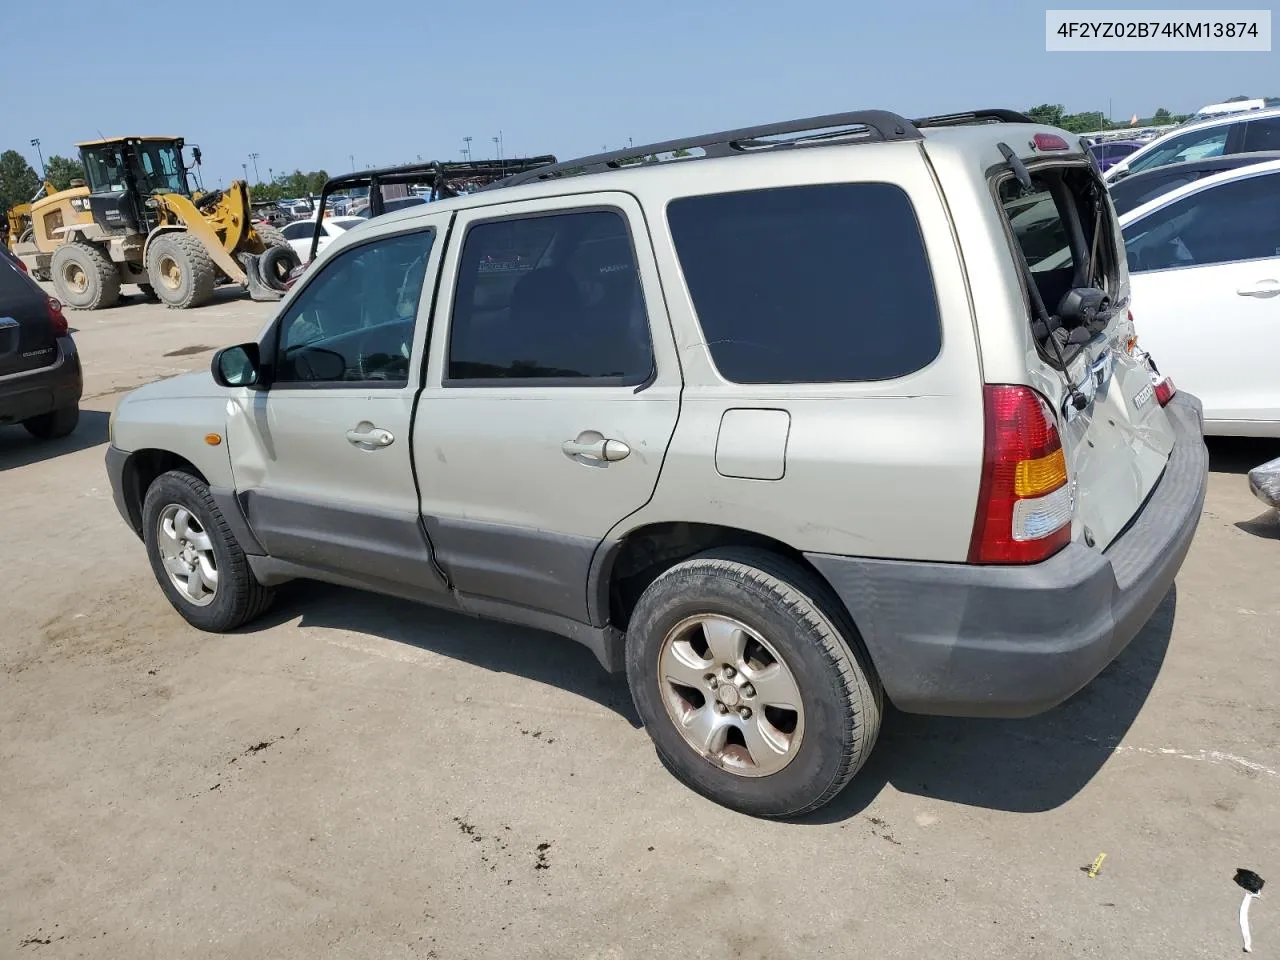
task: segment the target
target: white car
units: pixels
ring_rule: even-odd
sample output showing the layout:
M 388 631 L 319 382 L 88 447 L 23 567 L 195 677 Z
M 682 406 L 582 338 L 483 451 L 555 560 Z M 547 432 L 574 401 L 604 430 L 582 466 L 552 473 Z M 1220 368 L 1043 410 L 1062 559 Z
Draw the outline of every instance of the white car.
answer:
M 311 245 L 315 231 L 316 217 L 310 219 L 295 221 L 285 226 L 281 231 L 304 263 L 310 259 Z M 335 239 L 347 230 L 366 222 L 363 217 L 332 217 L 323 220 L 317 253 L 321 252 Z
M 1130 174 L 1170 164 L 1205 159 L 1223 155 L 1267 151 L 1280 149 L 1280 107 L 1207 117 L 1203 120 L 1190 122 L 1154 140 L 1108 169 L 1104 179 L 1113 182 Z
M 1205 434 L 1280 438 L 1280 162 L 1274 160 L 1225 172 L 1181 186 L 1120 216 L 1129 268 L 1136 329 L 1141 346 L 1176 384 L 1202 398 Z

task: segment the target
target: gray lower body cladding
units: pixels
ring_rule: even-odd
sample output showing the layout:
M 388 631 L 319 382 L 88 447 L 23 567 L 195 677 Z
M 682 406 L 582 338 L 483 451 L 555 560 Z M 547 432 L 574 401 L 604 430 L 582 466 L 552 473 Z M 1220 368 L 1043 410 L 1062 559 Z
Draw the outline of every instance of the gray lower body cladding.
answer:
M 58 360 L 49 366 L 0 377 L 0 423 L 15 423 L 44 414 L 78 405 L 83 389 L 82 367 L 75 343 L 69 335 L 57 339 Z
M 1058 705 L 1086 685 L 1126 647 L 1167 595 L 1197 528 L 1206 489 L 1208 457 L 1204 444 L 1201 406 L 1195 397 L 1180 393 L 1167 408 L 1175 429 L 1175 446 L 1162 477 L 1126 531 L 1103 553 L 1074 542 L 1045 562 L 1024 567 L 905 562 L 811 554 L 807 557 L 828 580 L 852 615 L 892 703 L 905 712 L 958 716 L 1018 717 L 1035 715 Z

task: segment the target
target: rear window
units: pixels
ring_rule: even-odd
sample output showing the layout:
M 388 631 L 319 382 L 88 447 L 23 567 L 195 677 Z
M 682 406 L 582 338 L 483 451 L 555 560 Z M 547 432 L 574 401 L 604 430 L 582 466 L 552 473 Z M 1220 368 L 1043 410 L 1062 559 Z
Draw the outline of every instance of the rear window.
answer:
M 937 301 L 920 230 L 910 200 L 900 188 L 883 182 L 786 187 L 684 198 L 669 203 L 667 216 L 680 262 L 711 358 L 722 376 L 735 383 L 782 383 L 876 381 L 901 377 L 926 367 L 941 351 L 941 330 Z
M 42 295 L 41 291 L 21 271 L 5 254 L 0 254 L 0 299 L 16 301 L 36 299 Z

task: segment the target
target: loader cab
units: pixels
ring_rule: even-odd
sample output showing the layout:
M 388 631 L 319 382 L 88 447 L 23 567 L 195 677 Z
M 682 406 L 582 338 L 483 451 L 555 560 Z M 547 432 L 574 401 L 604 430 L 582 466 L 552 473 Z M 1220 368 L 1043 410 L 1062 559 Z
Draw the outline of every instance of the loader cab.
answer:
M 180 138 L 130 137 L 81 143 L 79 147 L 90 193 L 89 201 L 94 222 L 109 235 L 145 233 L 155 226 L 156 214 L 148 201 L 153 195 L 175 193 L 190 197 L 182 151 L 184 141 Z

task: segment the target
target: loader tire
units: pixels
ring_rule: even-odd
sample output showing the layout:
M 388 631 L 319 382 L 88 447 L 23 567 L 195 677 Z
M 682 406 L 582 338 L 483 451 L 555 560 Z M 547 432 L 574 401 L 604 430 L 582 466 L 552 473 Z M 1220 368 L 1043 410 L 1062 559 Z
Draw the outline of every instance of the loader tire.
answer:
M 291 245 L 280 230 L 267 224 L 257 224 L 254 228 L 265 248 L 278 247 L 292 249 Z
M 147 254 L 147 273 L 150 284 L 158 298 L 171 309 L 186 309 L 202 305 L 212 297 L 218 274 L 215 266 L 203 244 L 199 239 L 186 232 L 171 232 L 153 239 Z
M 120 283 L 118 268 L 100 248 L 87 243 L 72 241 L 59 245 L 51 258 L 50 271 L 57 297 L 64 304 L 75 309 L 88 310 L 109 308 L 119 301 Z
M 292 247 L 286 245 L 285 247 L 269 246 L 264 254 L 258 259 L 257 268 L 262 281 L 268 288 L 281 292 L 287 290 L 287 281 L 290 274 L 301 262 L 299 257 Z

